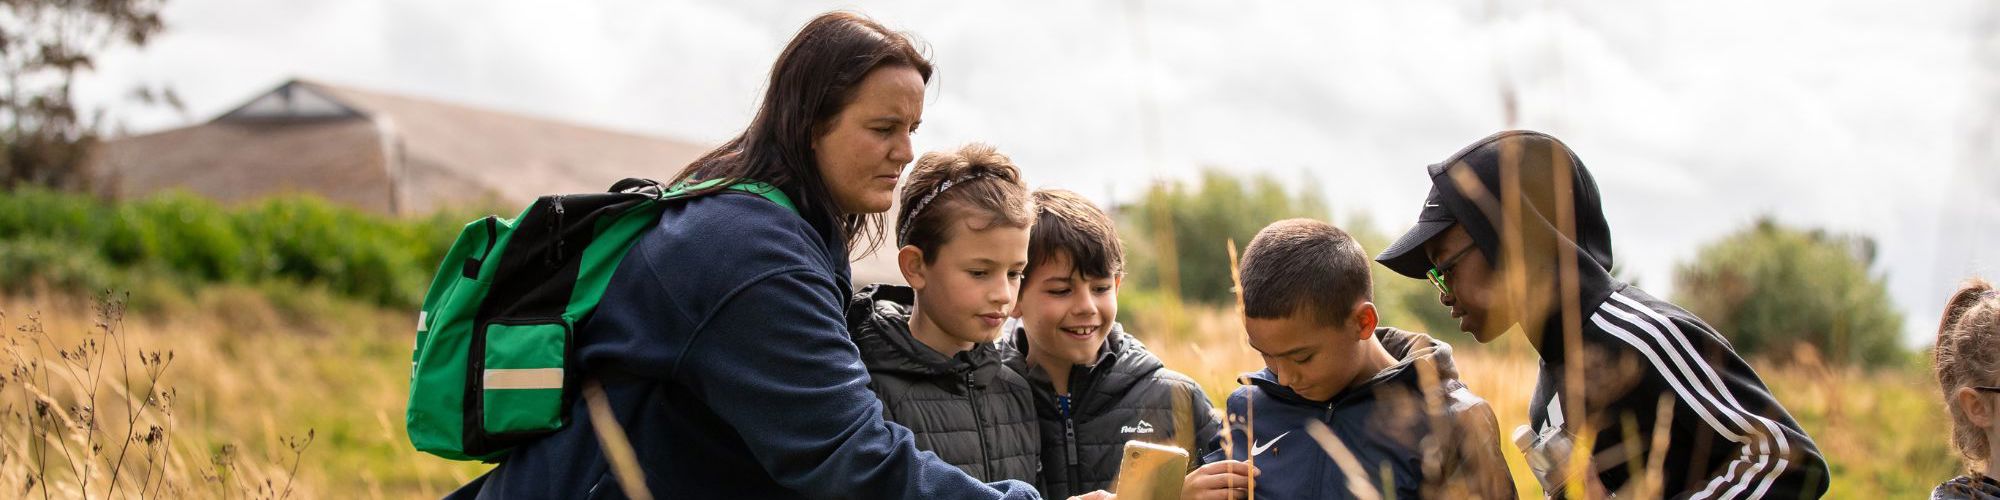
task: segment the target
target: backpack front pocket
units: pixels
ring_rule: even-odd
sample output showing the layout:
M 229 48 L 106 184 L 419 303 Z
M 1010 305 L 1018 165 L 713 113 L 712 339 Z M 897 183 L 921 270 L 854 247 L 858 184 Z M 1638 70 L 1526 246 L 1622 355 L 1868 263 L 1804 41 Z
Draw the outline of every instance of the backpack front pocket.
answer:
M 562 425 L 566 354 L 570 338 L 570 327 L 560 320 L 531 324 L 491 324 L 485 329 L 483 367 L 481 374 L 481 417 L 483 430 L 490 434 L 500 434 L 555 430 Z

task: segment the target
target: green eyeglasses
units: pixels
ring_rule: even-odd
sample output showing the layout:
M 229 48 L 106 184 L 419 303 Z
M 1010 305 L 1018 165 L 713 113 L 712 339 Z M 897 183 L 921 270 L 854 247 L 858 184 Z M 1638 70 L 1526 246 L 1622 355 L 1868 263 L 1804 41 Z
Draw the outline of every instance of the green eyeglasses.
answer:
M 1427 273 L 1430 282 L 1443 294 L 1452 294 L 1451 290 L 1445 279 L 1446 273 L 1468 254 L 1475 249 L 1476 245 L 1468 244 L 1465 248 L 1448 257 L 1442 264 L 1432 268 Z

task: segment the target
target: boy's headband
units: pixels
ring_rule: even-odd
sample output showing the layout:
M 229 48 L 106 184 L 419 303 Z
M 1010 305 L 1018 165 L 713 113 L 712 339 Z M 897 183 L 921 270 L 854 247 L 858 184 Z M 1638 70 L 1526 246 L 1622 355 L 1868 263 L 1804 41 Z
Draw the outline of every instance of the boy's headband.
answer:
M 903 222 L 903 226 L 899 227 L 897 245 L 907 245 L 910 232 L 914 224 L 912 224 L 922 212 L 935 198 L 948 189 L 956 185 L 963 184 L 980 178 L 991 177 L 985 172 L 977 172 L 946 180 L 939 184 L 929 193 L 918 201 L 909 213 L 909 217 Z

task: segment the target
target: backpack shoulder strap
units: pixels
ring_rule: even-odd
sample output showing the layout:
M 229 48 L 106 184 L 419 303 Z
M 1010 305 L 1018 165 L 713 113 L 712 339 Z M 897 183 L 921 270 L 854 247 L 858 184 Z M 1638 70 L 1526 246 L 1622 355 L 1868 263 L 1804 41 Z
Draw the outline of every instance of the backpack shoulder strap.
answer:
M 788 196 L 782 190 L 766 183 L 755 181 L 745 181 L 732 185 L 726 189 L 741 191 L 759 195 L 797 214 L 797 209 Z
M 758 195 L 795 213 L 799 212 L 796 206 L 783 191 L 772 185 L 760 181 L 740 180 L 722 189 L 725 190 L 734 190 Z M 683 183 L 661 190 L 660 198 L 664 200 L 687 198 L 701 191 L 723 183 L 727 179 L 710 179 L 701 181 Z M 619 185 L 626 185 L 623 181 Z

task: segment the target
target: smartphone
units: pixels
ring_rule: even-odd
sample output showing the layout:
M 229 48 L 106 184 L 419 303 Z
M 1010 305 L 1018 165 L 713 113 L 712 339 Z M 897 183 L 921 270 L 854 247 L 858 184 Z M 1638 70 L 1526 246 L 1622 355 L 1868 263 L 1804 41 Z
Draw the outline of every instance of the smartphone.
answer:
M 1135 440 L 1126 442 L 1123 449 L 1119 471 L 1112 491 L 1121 500 L 1154 500 L 1179 499 L 1189 460 L 1188 451 L 1178 447 L 1144 442 Z

